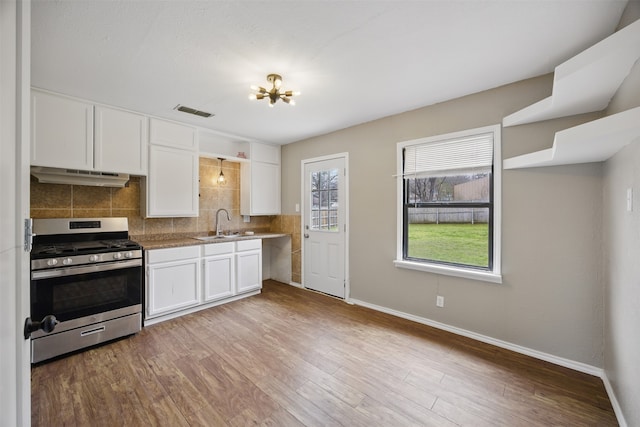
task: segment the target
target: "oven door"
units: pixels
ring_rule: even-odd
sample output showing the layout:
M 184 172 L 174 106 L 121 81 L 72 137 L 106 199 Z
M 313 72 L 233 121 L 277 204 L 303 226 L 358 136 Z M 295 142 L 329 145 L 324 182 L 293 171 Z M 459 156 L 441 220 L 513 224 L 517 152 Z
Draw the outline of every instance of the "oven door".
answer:
M 142 303 L 142 259 L 136 259 L 91 265 L 67 267 L 31 272 L 31 319 L 39 320 L 52 313 L 60 323 L 87 317 L 99 317 L 103 313 L 116 311 L 121 313 L 124 309 L 135 308 L 139 313 Z

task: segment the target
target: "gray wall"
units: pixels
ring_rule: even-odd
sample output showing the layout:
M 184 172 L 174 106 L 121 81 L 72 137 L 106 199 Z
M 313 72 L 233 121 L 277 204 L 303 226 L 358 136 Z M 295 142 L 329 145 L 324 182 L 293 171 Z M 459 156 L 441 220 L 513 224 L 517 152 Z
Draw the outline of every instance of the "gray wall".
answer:
M 300 203 L 300 164 L 302 159 L 348 151 L 350 164 L 350 263 L 351 297 L 360 300 L 430 319 L 567 359 L 598 367 L 603 367 L 602 209 L 602 163 L 503 171 L 502 243 L 503 281 L 501 285 L 397 268 L 393 266 L 396 250 L 396 203 L 395 174 L 396 142 L 500 123 L 503 117 L 549 95 L 552 87 L 552 75 L 547 75 L 382 119 L 282 147 L 282 208 L 284 214 L 294 214 L 295 203 Z M 550 147 L 556 131 L 600 117 L 600 113 L 579 116 L 504 129 L 502 153 L 505 158 Z M 435 308 L 436 294 L 445 296 L 445 308 Z
M 603 197 L 603 213 L 604 235 L 605 333 L 604 369 L 629 426 L 640 426 L 640 368 L 640 338 L 638 332 L 640 325 L 640 137 L 631 144 L 604 163 Z M 618 91 L 607 109 L 607 114 L 611 114 L 631 108 L 640 106 L 640 63 L 636 63 L 632 71 Z M 622 22 L 629 23 L 640 17 L 640 2 L 629 3 Z M 626 188 L 633 188 L 634 204 L 632 213 L 626 210 Z

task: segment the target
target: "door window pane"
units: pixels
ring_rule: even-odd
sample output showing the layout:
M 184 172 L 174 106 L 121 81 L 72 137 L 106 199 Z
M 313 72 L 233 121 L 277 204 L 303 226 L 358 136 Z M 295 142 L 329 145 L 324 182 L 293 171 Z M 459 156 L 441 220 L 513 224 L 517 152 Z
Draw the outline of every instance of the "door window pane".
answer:
M 331 170 L 316 171 L 311 173 L 311 185 L 309 198 L 311 197 L 310 228 L 315 231 L 322 231 L 337 232 L 338 230 L 338 190 L 339 182 L 338 169 L 329 169 Z

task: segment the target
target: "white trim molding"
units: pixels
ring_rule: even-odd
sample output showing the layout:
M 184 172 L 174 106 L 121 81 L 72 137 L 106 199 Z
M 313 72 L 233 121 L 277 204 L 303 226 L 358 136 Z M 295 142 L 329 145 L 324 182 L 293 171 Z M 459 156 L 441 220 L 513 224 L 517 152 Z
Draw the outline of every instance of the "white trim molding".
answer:
M 502 222 L 501 218 L 502 200 L 502 167 L 501 144 L 501 125 L 497 124 L 472 129 L 400 142 L 396 143 L 396 216 L 396 257 L 394 261 L 395 267 L 409 269 L 490 282 L 498 284 L 502 283 L 501 266 L 501 236 Z M 493 143 L 493 237 L 492 257 L 493 263 L 491 271 L 482 271 L 471 267 L 447 265 L 431 262 L 427 260 L 415 261 L 404 259 L 403 249 L 404 211 L 404 179 L 403 151 L 406 147 L 474 136 L 492 133 Z
M 553 355 L 487 336 L 422 317 L 414 315 L 355 299 L 350 299 L 351 303 L 378 311 L 439 329 L 509 350 L 581 372 L 602 378 L 603 376 L 603 369 L 594 366 Z
M 601 376 L 607 393 L 615 413 L 618 422 L 620 427 L 627 427 L 628 425 L 626 421 L 621 407 L 618 401 L 614 390 L 604 370 Z
M 349 261 L 350 241 L 350 187 L 349 152 L 338 153 L 311 158 L 301 160 L 301 179 L 300 184 L 301 200 L 301 215 L 300 230 L 301 236 L 305 236 L 305 199 L 306 195 L 305 188 L 305 166 L 310 163 L 336 159 L 343 159 L 345 168 L 344 173 L 344 197 L 345 233 L 345 240 L 344 255 L 345 269 L 344 273 L 345 277 L 345 293 L 344 300 L 348 302 L 350 294 L 350 265 Z M 301 288 L 306 289 L 305 280 L 305 261 L 304 238 L 301 244 L 301 284 L 289 283 L 295 286 L 300 285 Z

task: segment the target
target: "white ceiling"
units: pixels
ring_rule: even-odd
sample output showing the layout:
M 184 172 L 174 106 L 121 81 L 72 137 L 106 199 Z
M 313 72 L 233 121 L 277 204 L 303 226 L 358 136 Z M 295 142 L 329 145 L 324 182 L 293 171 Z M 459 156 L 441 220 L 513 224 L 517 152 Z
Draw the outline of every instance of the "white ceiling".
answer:
M 245 138 L 284 144 L 554 71 L 557 65 L 614 32 L 627 0 L 543 0 L 305 1 L 246 1 L 32 0 L 32 86 L 39 87 L 164 118 L 182 121 Z M 266 76 L 269 72 L 283 75 L 283 89 L 301 90 L 296 107 L 281 103 L 269 109 L 266 101 L 249 101 L 249 86 L 255 84 L 267 87 Z M 216 114 L 206 119 L 172 110 L 178 103 Z

